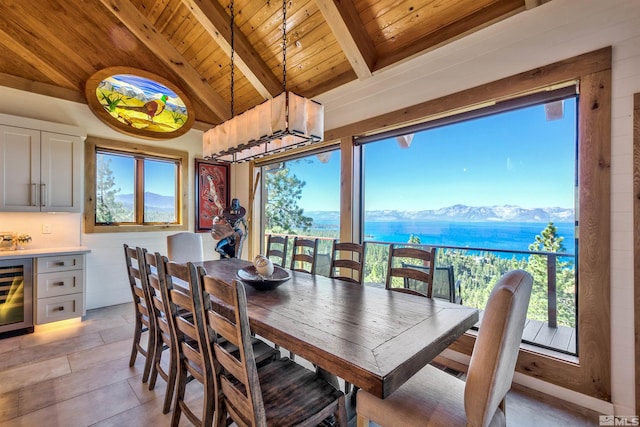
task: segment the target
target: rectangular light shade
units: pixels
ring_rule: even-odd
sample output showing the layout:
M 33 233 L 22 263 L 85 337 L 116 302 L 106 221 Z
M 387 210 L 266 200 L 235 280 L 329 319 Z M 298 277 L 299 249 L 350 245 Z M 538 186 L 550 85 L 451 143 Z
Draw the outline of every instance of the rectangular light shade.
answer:
M 322 141 L 324 130 L 324 113 L 322 105 L 291 92 L 285 92 L 205 132 L 203 139 L 203 157 L 232 163 L 247 161 L 289 149 Z

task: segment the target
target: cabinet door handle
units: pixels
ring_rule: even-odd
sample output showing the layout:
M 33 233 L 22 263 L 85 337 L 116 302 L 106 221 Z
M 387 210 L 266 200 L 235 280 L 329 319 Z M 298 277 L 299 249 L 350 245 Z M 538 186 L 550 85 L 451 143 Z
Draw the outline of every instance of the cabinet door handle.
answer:
M 64 311 L 64 307 L 62 306 L 60 306 L 56 308 L 56 311 Z
M 65 266 L 65 262 L 63 261 L 59 261 L 54 263 L 56 267 L 57 266 Z
M 36 183 L 32 183 L 31 186 L 32 186 L 31 197 L 31 206 L 37 206 L 37 185 Z
M 53 286 L 63 286 L 66 284 L 62 281 L 60 282 L 53 283 Z
M 46 192 L 46 184 L 42 183 L 44 184 L 41 184 L 41 207 L 45 207 L 47 205 Z

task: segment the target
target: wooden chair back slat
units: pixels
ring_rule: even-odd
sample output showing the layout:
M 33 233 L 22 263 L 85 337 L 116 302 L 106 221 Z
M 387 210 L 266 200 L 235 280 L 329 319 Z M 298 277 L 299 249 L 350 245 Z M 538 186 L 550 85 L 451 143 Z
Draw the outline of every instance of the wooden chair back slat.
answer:
M 228 410 L 238 415 L 243 414 L 250 414 L 252 410 L 246 397 L 233 383 L 233 382 L 226 378 L 221 378 L 222 391 L 226 400 L 227 411 Z M 240 418 L 245 418 L 245 415 L 241 415 Z M 233 419 L 237 419 L 237 416 Z
M 195 325 L 189 321 L 182 316 L 176 317 L 176 325 L 178 329 L 184 336 L 184 340 L 188 339 L 197 341 L 198 336 Z
M 209 314 L 209 318 L 211 327 L 216 330 L 218 334 L 224 337 L 229 342 L 238 347 L 239 342 L 239 338 L 236 334 L 236 330 L 234 325 L 227 319 L 221 316 L 216 313 L 211 313 L 213 314 Z
M 332 248 L 332 256 L 330 273 L 330 277 L 339 279 L 359 284 L 363 284 L 364 257 L 365 249 L 364 245 L 350 242 L 338 242 L 334 241 Z
M 235 356 L 228 352 L 225 348 L 221 346 L 216 346 L 214 355 L 220 363 L 233 377 L 241 379 L 246 383 L 246 373 L 244 372 L 244 368 L 240 360 Z
M 182 289 L 174 287 L 170 292 L 170 297 L 173 304 L 176 304 L 179 309 L 186 310 L 193 314 L 194 308 L 191 299 L 191 295 L 186 293 Z
M 317 260 L 318 245 L 319 239 L 309 239 L 296 236 L 294 237 L 292 255 L 290 270 L 305 272 L 315 275 Z
M 288 236 L 280 236 L 268 234 L 267 238 L 266 255 L 276 266 L 285 267 L 286 263 L 286 259 L 288 242 Z
M 389 254 L 385 287 L 390 290 L 405 289 L 400 292 L 426 296 L 432 298 L 433 280 L 436 256 L 436 248 L 430 248 L 423 249 L 414 247 L 404 247 L 397 244 L 391 244 L 389 248 Z M 424 288 L 424 292 L 416 289 L 409 288 L 410 281 L 416 281 L 420 282 Z M 403 287 L 394 287 L 392 280 L 394 277 L 401 278 L 403 282 Z

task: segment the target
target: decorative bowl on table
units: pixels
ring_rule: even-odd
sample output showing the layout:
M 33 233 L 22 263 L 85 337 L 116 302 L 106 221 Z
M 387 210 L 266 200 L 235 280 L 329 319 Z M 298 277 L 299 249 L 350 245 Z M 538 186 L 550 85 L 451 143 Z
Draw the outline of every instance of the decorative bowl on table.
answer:
M 256 266 L 252 265 L 238 270 L 237 275 L 242 282 L 255 288 L 255 289 L 263 291 L 272 290 L 276 288 L 291 278 L 291 276 L 289 272 L 281 267 L 275 266 L 272 274 L 268 276 L 259 275 Z

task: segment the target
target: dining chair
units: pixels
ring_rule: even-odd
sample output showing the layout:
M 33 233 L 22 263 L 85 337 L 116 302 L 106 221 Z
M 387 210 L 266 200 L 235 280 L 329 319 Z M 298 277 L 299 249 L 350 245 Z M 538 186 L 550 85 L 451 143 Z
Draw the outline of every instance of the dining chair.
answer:
M 244 285 L 240 282 L 227 283 L 205 274 L 203 269 L 200 276 L 202 300 L 209 300 L 210 296 L 221 303 L 211 305 L 205 312 L 206 333 L 210 334 L 214 331 L 239 348 L 239 352 L 233 355 L 214 337 L 209 338 L 213 345 L 213 351 L 210 355 L 216 376 L 218 391 L 216 398 L 216 426 L 226 426 L 228 417 L 239 426 L 287 426 L 300 425 L 315 426 L 332 417 L 337 426 L 347 426 L 347 420 L 344 394 L 314 372 L 285 357 L 276 360 L 264 366 L 257 366 L 251 342 L 252 337 L 247 309 L 247 303 Z
M 330 272 L 330 277 L 353 283 L 362 285 L 364 278 L 363 270 L 364 268 L 365 243 L 361 244 L 348 242 L 339 242 L 334 240 L 332 244 L 332 252 Z M 350 393 L 352 386 L 350 383 L 345 381 L 345 394 Z M 354 388 L 354 393 L 357 393 L 357 388 Z
M 423 426 L 474 426 L 481 427 L 505 425 L 505 396 L 511 386 L 531 293 L 533 281 L 531 274 L 521 270 L 512 270 L 501 277 L 494 287 L 489 297 L 470 361 L 466 382 L 429 365 L 421 370 L 387 398 L 380 399 L 362 390 L 358 391 L 356 408 L 358 427 L 368 426 L 370 420 L 382 427 L 402 425 Z
M 421 249 L 416 247 L 406 247 L 401 244 L 390 244 L 385 288 L 389 290 L 432 297 L 432 291 L 434 271 L 433 266 L 435 265 L 436 249 L 434 248 Z M 394 277 L 401 279 L 400 286 L 396 286 L 398 281 L 393 281 Z
M 178 426 L 183 412 L 192 424 L 200 426 L 210 426 L 213 421 L 213 416 L 215 388 L 213 373 L 208 363 L 208 356 L 209 346 L 204 335 L 195 325 L 196 317 L 202 314 L 195 309 L 189 287 L 191 278 L 189 268 L 187 264 L 170 261 L 165 257 L 156 252 L 156 262 L 159 280 L 165 282 L 162 288 L 162 298 L 167 301 L 170 326 L 172 334 L 172 345 L 176 350 L 177 369 L 174 404 L 171 422 L 172 427 Z M 186 384 L 194 379 L 202 384 L 204 389 L 203 398 L 202 412 L 199 416 L 185 401 Z
M 155 346 L 154 320 L 150 313 L 150 304 L 148 292 L 148 286 L 142 270 L 142 262 L 136 249 L 125 244 L 124 245 L 125 262 L 130 289 L 132 294 L 135 313 L 134 333 L 131 354 L 129 362 L 130 367 L 134 366 L 138 353 L 145 357 L 145 362 L 143 371 L 142 382 L 147 383 L 151 368 L 153 356 L 153 350 Z M 147 340 L 146 347 L 141 344 L 143 332 L 147 332 Z
M 364 279 L 363 274 L 365 248 L 365 244 L 352 243 L 348 242 L 338 242 L 334 240 L 332 247 L 332 257 L 331 262 L 330 277 L 339 279 L 353 283 L 362 284 Z
M 204 256 L 202 238 L 201 234 L 190 232 L 182 232 L 167 236 L 167 253 L 169 260 L 181 263 L 185 263 L 189 261 L 194 262 L 199 262 L 204 261 Z
M 439 266 L 435 267 L 434 274 L 432 292 L 432 297 L 437 298 L 444 299 L 457 304 L 462 304 L 462 301 L 460 293 L 460 281 L 455 281 L 453 266 L 449 265 L 450 266 Z
M 288 236 L 282 236 L 269 234 L 267 238 L 266 257 L 270 259 L 274 264 L 281 267 L 285 267 L 285 263 L 286 259 L 288 242 Z
M 291 270 L 304 272 L 312 274 L 315 274 L 317 257 L 318 243 L 318 239 L 313 239 L 294 236 L 292 255 L 290 267 Z
M 158 374 L 166 383 L 166 388 L 162 412 L 166 414 L 170 411 L 171 404 L 175 388 L 177 373 L 177 352 L 173 340 L 172 326 L 169 321 L 170 309 L 167 299 L 162 296 L 166 285 L 165 281 L 160 279 L 158 272 L 157 257 L 143 248 L 137 248 L 139 259 L 144 261 L 143 265 L 147 281 L 150 300 L 151 315 L 155 323 L 154 349 L 149 382 L 149 390 L 154 390 Z
M 211 347 L 204 330 L 205 326 L 202 316 L 204 303 L 198 298 L 199 278 L 198 271 L 193 263 L 184 264 L 171 261 L 156 252 L 159 279 L 164 281 L 163 296 L 168 302 L 171 326 L 173 333 L 173 344 L 177 351 L 177 372 L 174 408 L 171 423 L 173 427 L 178 426 L 182 413 L 195 425 L 210 427 L 213 421 L 215 394 L 215 386 L 209 352 Z M 204 389 L 202 412 L 198 416 L 185 399 L 186 385 L 194 379 L 202 384 Z M 259 365 L 265 364 L 279 357 L 279 352 L 253 336 L 251 342 Z M 237 352 L 239 348 L 225 341 L 222 345 L 231 353 Z

